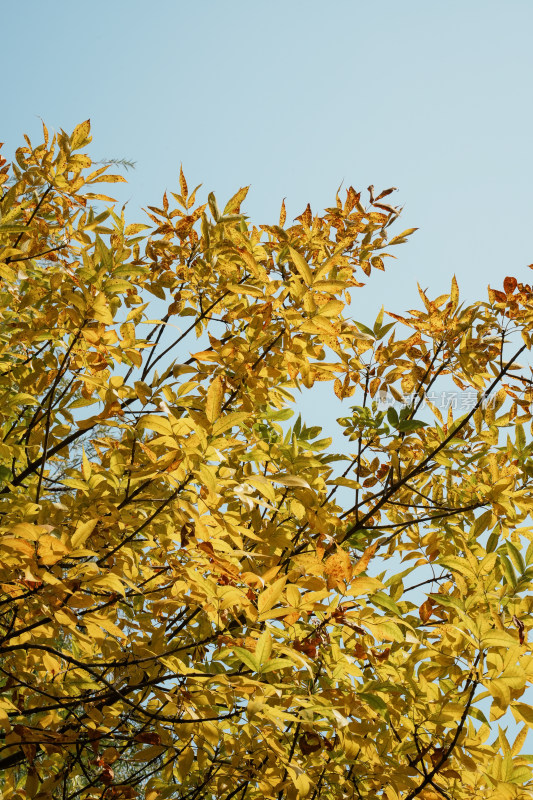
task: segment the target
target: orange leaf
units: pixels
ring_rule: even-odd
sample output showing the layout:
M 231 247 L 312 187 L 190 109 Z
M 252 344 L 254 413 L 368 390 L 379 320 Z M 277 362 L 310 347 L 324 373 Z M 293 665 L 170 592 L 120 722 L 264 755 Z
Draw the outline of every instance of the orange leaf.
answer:
M 180 166 L 180 173 L 179 178 L 180 188 L 181 194 L 184 200 L 186 200 L 188 196 L 188 188 L 187 183 L 184 176 L 182 166 Z
M 356 563 L 353 568 L 353 574 L 358 575 L 366 570 L 371 559 L 375 553 L 378 546 L 376 542 L 366 548 L 362 556 Z
M 514 277 L 509 277 L 509 276 L 504 279 L 503 286 L 506 293 L 508 295 L 513 293 L 517 285 L 517 279 Z
M 349 554 L 341 548 L 337 548 L 337 552 L 328 557 L 324 563 L 325 573 L 328 577 L 328 588 L 333 588 L 339 585 L 340 581 L 348 582 L 352 576 L 352 566 Z
M 428 598 L 419 608 L 419 615 L 422 622 L 426 623 L 432 615 L 433 609 L 435 605 L 431 598 Z

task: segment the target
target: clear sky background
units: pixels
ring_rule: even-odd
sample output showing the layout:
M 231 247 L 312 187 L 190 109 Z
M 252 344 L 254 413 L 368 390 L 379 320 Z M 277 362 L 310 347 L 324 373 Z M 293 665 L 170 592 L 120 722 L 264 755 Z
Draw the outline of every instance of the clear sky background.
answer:
M 448 291 L 454 272 L 465 300 L 485 299 L 487 284 L 500 288 L 506 274 L 531 283 L 533 199 L 531 188 L 533 168 L 533 0 L 383 0 L 365 3 L 358 0 L 197 0 L 188 3 L 181 0 L 92 0 L 89 4 L 63 0 L 12 2 L 0 3 L 3 33 L 3 115 L 0 130 L 6 156 L 11 156 L 27 132 L 36 143 L 41 137 L 41 117 L 50 129 L 69 131 L 89 116 L 93 127 L 92 158 L 127 158 L 137 163 L 127 174 L 128 185 L 116 184 L 109 189 L 126 206 L 130 222 L 143 220 L 142 207 L 159 204 L 164 190 L 177 190 L 181 162 L 190 186 L 202 183 L 204 195 L 214 189 L 221 205 L 242 185 L 252 184 L 244 209 L 255 223 L 277 223 L 281 199 L 286 198 L 289 221 L 310 203 L 315 213 L 332 204 L 340 183 L 357 189 L 399 187 L 390 199 L 405 210 L 391 231 L 419 227 L 408 243 L 394 249 L 398 260 L 388 259 L 386 273 L 374 272 L 365 287 L 354 291 L 350 312 L 357 321 L 373 322 L 381 306 L 398 313 L 420 305 L 416 281 L 433 297 Z M 345 447 L 334 418 L 348 411 L 333 398 L 330 385 L 317 385 L 297 402 L 306 418 Z M 327 399 L 329 414 L 317 416 Z
M 281 198 L 286 197 L 289 221 L 311 203 L 314 213 L 333 203 L 340 182 L 357 189 L 399 187 L 391 201 L 405 208 L 393 231 L 419 227 L 409 243 L 395 249 L 397 260 L 388 259 L 386 273 L 374 272 L 366 286 L 354 292 L 351 314 L 360 321 L 373 322 L 381 306 L 399 313 L 419 305 L 417 281 L 434 297 L 447 291 L 454 272 L 465 300 L 485 299 L 487 283 L 499 288 L 507 274 L 528 282 L 533 276 L 527 265 L 533 261 L 532 220 L 533 0 L 383 0 L 363 3 L 358 0 L 247 0 L 151 0 L 93 0 L 88 4 L 57 0 L 2 3 L 4 83 L 0 140 L 6 141 L 5 153 L 10 156 L 26 132 L 37 142 L 43 118 L 49 128 L 70 130 L 89 116 L 93 126 L 93 158 L 127 158 L 137 162 L 127 186 L 113 185 L 114 196 L 128 203 L 128 216 L 139 222 L 143 205 L 158 204 L 165 189 L 177 189 L 181 161 L 190 186 L 200 183 L 223 202 L 242 185 L 253 185 L 244 209 L 256 223 L 277 222 Z M 317 408 L 305 397 L 302 409 Z M 315 386 L 314 397 L 327 388 Z
M 399 187 L 391 201 L 405 208 L 393 231 L 420 227 L 408 244 L 396 249 L 385 273 L 374 273 L 365 287 L 353 293 L 352 314 L 362 322 L 373 322 L 381 306 L 399 313 L 419 305 L 417 281 L 434 297 L 447 291 L 454 272 L 465 300 L 485 299 L 487 284 L 500 288 L 506 274 L 531 283 L 533 275 L 527 266 L 532 260 L 533 0 L 381 0 L 377 2 L 354 0 L 150 0 L 92 0 L 88 3 L 59 0 L 5 0 L 0 5 L 3 74 L 0 140 L 5 141 L 4 154 L 10 157 L 26 132 L 37 143 L 43 118 L 49 128 L 68 130 L 90 116 L 93 130 L 93 159 L 124 158 L 137 162 L 125 185 L 109 187 L 121 202 L 128 200 L 128 217 L 141 222 L 140 207 L 158 204 L 165 189 L 176 190 L 181 161 L 190 187 L 202 183 L 206 193 L 214 189 L 221 205 L 242 185 L 253 185 L 244 209 L 255 223 L 277 222 L 282 197 L 286 198 L 289 221 L 310 203 L 315 213 L 332 204 L 340 182 L 357 189 Z M 326 387 L 316 387 L 300 404 L 305 416 L 333 431 L 316 400 Z
M 108 187 L 121 203 L 126 201 L 129 221 L 143 220 L 142 207 L 159 204 L 164 190 L 177 190 L 180 162 L 190 186 L 202 183 L 204 196 L 213 189 L 222 205 L 240 186 L 252 184 L 244 209 L 255 223 L 277 223 L 281 199 L 286 198 L 289 221 L 310 203 L 315 213 L 332 204 L 340 183 L 357 189 L 398 187 L 390 201 L 405 208 L 392 232 L 419 227 L 407 244 L 393 249 L 398 260 L 388 259 L 386 273 L 374 272 L 365 287 L 354 291 L 350 312 L 356 320 L 372 324 L 381 306 L 398 313 L 421 305 L 416 281 L 434 297 L 446 292 L 455 273 L 465 301 L 485 299 L 487 284 L 500 288 L 506 274 L 532 282 L 533 163 L 533 0 L 382 0 L 378 2 L 301 0 L 151 0 L 92 0 L 87 4 L 61 0 L 0 1 L 4 73 L 0 137 L 9 158 L 27 133 L 39 142 L 42 118 L 50 129 L 71 131 L 76 124 L 91 117 L 93 159 L 124 158 L 137 162 L 127 174 L 128 184 Z M 322 425 L 337 447 L 347 448 L 335 421 L 354 400 L 338 403 L 329 384 L 318 384 L 297 401 L 308 422 Z
M 225 0 L 151 0 L 93 0 L 89 3 L 31 0 L 23 3 L 3 1 L 1 11 L 4 74 L 1 137 L 9 154 L 21 143 L 23 132 L 39 139 L 41 116 L 50 128 L 70 130 L 82 120 L 92 118 L 94 158 L 126 157 L 137 162 L 117 196 L 129 200 L 129 212 L 137 217 L 139 207 L 158 203 L 165 189 L 176 189 L 180 161 L 191 186 L 200 183 L 223 201 L 242 185 L 253 184 L 245 209 L 256 222 L 277 221 L 281 199 L 285 196 L 290 219 L 301 212 L 309 200 L 315 213 L 331 203 L 341 182 L 357 189 L 399 187 L 392 200 L 405 209 L 394 231 L 413 226 L 420 228 L 383 274 L 378 273 L 354 296 L 354 317 L 374 319 L 381 305 L 398 312 L 418 305 L 417 280 L 435 296 L 446 291 L 455 272 L 466 300 L 485 297 L 487 283 L 500 286 L 505 275 L 533 278 L 526 265 L 533 261 L 532 221 L 533 67 L 533 2 L 529 0 L 382 0 L 373 3 L 356 0 Z
M 277 222 L 281 200 L 285 196 L 289 221 L 310 203 L 315 213 L 332 204 L 341 181 L 358 189 L 398 187 L 391 199 L 405 208 L 393 231 L 419 227 L 409 243 L 395 249 L 397 260 L 388 259 L 386 273 L 374 272 L 365 287 L 354 292 L 351 314 L 360 321 L 373 322 L 381 306 L 399 313 L 420 305 L 417 281 L 434 297 L 447 291 L 454 272 L 465 300 L 485 299 L 487 283 L 499 288 L 507 274 L 529 282 L 533 276 L 527 265 L 533 261 L 532 219 L 533 67 L 533 0 L 383 0 L 363 3 L 358 0 L 247 0 L 173 0 L 93 0 L 88 4 L 53 0 L 2 3 L 4 98 L 0 137 L 9 156 L 22 141 L 23 132 L 39 140 L 42 118 L 50 128 L 70 130 L 89 116 L 92 122 L 94 159 L 127 158 L 137 162 L 127 186 L 113 185 L 114 196 L 128 203 L 128 217 L 140 221 L 142 206 L 158 204 L 165 189 L 177 189 L 181 161 L 190 186 L 200 183 L 224 202 L 242 185 L 252 184 L 245 209 L 255 223 Z M 298 399 L 305 416 L 314 417 L 329 387 L 316 385 L 311 396 Z M 333 420 L 344 411 L 333 399 L 335 412 L 322 420 L 326 432 L 344 447 Z

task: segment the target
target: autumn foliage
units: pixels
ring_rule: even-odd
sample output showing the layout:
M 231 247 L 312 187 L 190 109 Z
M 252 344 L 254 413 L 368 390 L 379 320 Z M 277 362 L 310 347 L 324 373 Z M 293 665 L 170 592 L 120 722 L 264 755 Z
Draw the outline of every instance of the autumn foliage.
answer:
M 248 190 L 242 189 L 220 210 L 213 195 L 200 205 L 180 172 L 179 187 L 147 210 L 146 222 L 132 224 L 98 185 L 124 180 L 91 163 L 89 122 L 33 145 L 28 139 L 12 164 L 1 161 L 0 276 L 0 787 L 5 800 L 172 798 L 183 800 L 317 800 L 508 799 L 532 797 L 531 757 L 520 754 L 533 714 L 526 692 L 533 675 L 530 643 L 533 573 L 531 404 L 533 384 L 527 362 L 533 329 L 532 288 L 510 277 L 484 301 L 460 306 L 456 280 L 449 293 L 432 300 L 421 291 L 422 309 L 360 322 L 364 283 L 412 232 L 389 234 L 398 214 L 388 195 L 348 191 L 319 217 L 308 208 L 289 226 L 283 205 L 278 224 L 253 226 L 240 210 Z M 342 453 L 336 454 L 315 423 L 336 409 L 328 400 L 306 425 L 294 412 L 295 398 L 318 388 L 345 399 L 339 423 L 347 439 Z M 432 394 L 443 380 L 461 402 L 442 408 Z

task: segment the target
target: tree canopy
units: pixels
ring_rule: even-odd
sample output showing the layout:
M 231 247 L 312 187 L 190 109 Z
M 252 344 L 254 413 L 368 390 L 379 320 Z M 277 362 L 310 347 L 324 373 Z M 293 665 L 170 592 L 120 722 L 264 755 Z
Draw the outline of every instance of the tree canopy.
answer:
M 358 322 L 364 283 L 413 229 L 390 235 L 399 211 L 389 203 L 391 190 L 362 196 L 351 187 L 320 216 L 307 209 L 288 226 L 283 204 L 278 224 L 254 226 L 240 210 L 248 189 L 240 189 L 220 211 L 213 194 L 200 204 L 180 171 L 179 187 L 147 210 L 146 223 L 133 223 L 96 185 L 125 179 L 91 163 L 89 122 L 18 149 L 13 164 L 0 163 L 0 427 L 0 787 L 5 799 L 294 800 L 531 799 L 531 756 L 521 754 L 533 713 L 525 693 L 533 675 L 530 643 L 533 579 L 531 370 L 524 366 L 533 339 L 532 287 L 511 277 L 474 305 L 461 304 L 455 278 L 449 293 L 432 300 L 421 290 L 421 311 L 380 313 L 374 325 Z M 294 414 L 298 393 L 321 389 L 346 400 L 339 422 L 347 440 L 338 454 L 316 424 Z M 435 390 L 443 381 L 454 387 L 457 408 L 436 403 Z M 327 400 L 316 417 L 334 414 L 335 405 Z

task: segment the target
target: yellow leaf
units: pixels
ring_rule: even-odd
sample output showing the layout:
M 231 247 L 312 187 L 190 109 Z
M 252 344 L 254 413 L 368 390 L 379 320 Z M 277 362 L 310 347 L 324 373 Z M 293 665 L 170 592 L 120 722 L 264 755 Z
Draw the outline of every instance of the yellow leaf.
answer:
M 94 193 L 90 192 L 92 193 L 85 193 L 85 197 L 88 199 L 92 199 L 101 200 L 108 202 L 116 202 L 115 198 L 110 197 L 110 196 L 99 193 Z
M 92 317 L 96 320 L 109 324 L 113 324 L 113 318 L 106 300 L 106 296 L 103 292 L 99 292 L 92 302 Z
M 98 578 L 90 582 L 91 588 L 101 587 L 104 588 L 109 589 L 124 596 L 125 594 L 125 589 L 123 584 L 119 577 L 112 573 L 108 573 L 108 574 Z
M 214 436 L 218 436 L 234 426 L 245 420 L 249 415 L 245 412 L 233 412 L 226 415 L 215 423 L 212 430 Z
M 250 669 L 254 672 L 257 672 L 259 669 L 259 664 L 254 654 L 253 654 L 248 650 L 244 648 L 239 647 L 235 647 L 234 650 L 235 653 L 239 659 L 243 663 Z
M 68 551 L 66 546 L 61 541 L 50 535 L 47 534 L 40 537 L 38 545 L 38 556 L 41 562 L 46 565 L 52 565 L 58 562 Z
M 330 336 L 336 336 L 338 333 L 333 325 L 327 318 L 317 315 L 311 319 L 308 319 L 303 322 L 299 329 L 300 333 L 323 334 Z
M 300 773 L 293 775 L 293 782 L 298 794 L 298 798 L 302 798 L 307 797 L 311 790 L 312 786 L 310 777 L 304 772 L 300 772 Z M 287 768 L 290 772 L 288 765 Z
M 135 320 L 141 317 L 144 310 L 150 303 L 146 303 L 135 307 L 129 311 L 125 321 Z
M 183 199 L 186 200 L 188 196 L 188 186 L 183 172 L 182 165 L 180 165 L 180 171 L 179 178 L 180 188 L 181 194 Z
M 247 476 L 246 482 L 255 488 L 272 503 L 274 503 L 276 499 L 275 491 L 270 481 L 263 476 L 257 475 L 252 476 Z
M 98 177 L 98 178 L 95 182 L 107 182 L 111 183 L 122 182 L 127 182 L 123 176 L 115 174 L 107 174 L 107 173 Z
M 344 281 L 332 280 L 319 280 L 313 284 L 313 289 L 321 291 L 328 292 L 332 294 L 336 294 L 341 292 L 345 289 L 349 288 L 350 284 Z
M 197 473 L 201 481 L 207 488 L 211 494 L 217 496 L 217 487 L 216 476 L 213 468 L 205 464 L 200 464 Z
M 401 630 L 397 624 L 385 618 L 379 619 L 375 618 L 372 622 L 365 620 L 361 620 L 361 625 L 368 628 L 371 634 L 377 639 L 385 641 L 396 641 L 401 642 L 404 640 L 404 636 Z
M 166 416 L 158 416 L 151 414 L 149 414 L 142 417 L 139 421 L 138 426 L 143 428 L 147 428 L 163 435 L 169 436 L 173 435 L 172 427 Z
M 533 707 L 525 703 L 520 702 L 516 702 L 511 705 L 511 709 L 514 716 L 517 721 L 521 721 L 525 722 L 528 726 L 533 728 Z
M 458 304 L 459 298 L 459 290 L 457 280 L 455 274 L 452 278 L 451 287 L 451 291 L 450 298 L 452 303 L 452 307 L 454 311 Z
M 218 375 L 211 383 L 207 391 L 205 412 L 209 422 L 215 422 L 220 414 L 222 401 L 224 394 L 224 388 L 222 378 Z
M 85 448 L 82 448 L 82 465 L 81 469 L 83 478 L 87 482 L 91 476 L 92 471 L 90 463 L 87 457 L 85 452 Z
M 187 777 L 191 769 L 192 765 L 195 760 L 195 754 L 192 747 L 188 746 L 183 751 L 178 757 L 178 770 L 183 782 Z M 154 792 L 150 792 L 150 795 L 147 795 L 147 800 L 156 800 L 160 796 Z
M 82 547 L 87 539 L 93 531 L 98 521 L 97 519 L 92 519 L 79 523 L 74 533 L 71 537 L 72 548 L 75 549 Z
M 376 578 L 365 576 L 361 576 L 353 579 L 349 587 L 349 591 L 351 595 L 356 596 L 370 594 L 384 587 L 382 582 Z
M 528 734 L 528 725 L 526 722 L 522 727 L 518 733 L 513 743 L 511 750 L 511 754 L 515 756 L 519 754 L 524 744 Z M 533 709 L 529 708 L 532 713 L 531 715 L 532 721 L 531 727 L 533 727 Z
M 308 482 L 304 479 L 298 476 L 289 474 L 283 474 L 279 473 L 281 474 L 267 476 L 270 481 L 281 484 L 288 487 L 293 487 L 310 488 Z
M 337 317 L 341 313 L 344 308 L 345 304 L 341 301 L 336 299 L 332 299 L 324 305 L 319 308 L 320 316 L 323 317 Z
M 523 670 L 517 665 L 507 667 L 502 675 L 496 678 L 483 680 L 483 684 L 497 701 L 501 707 L 507 707 L 510 703 L 512 691 L 522 691 L 525 685 L 525 676 Z
M 34 555 L 34 546 L 29 542 L 22 539 L 18 539 L 14 537 L 6 536 L 0 536 L 0 546 L 13 550 L 19 551 L 25 555 L 30 557 Z
M 250 187 L 244 187 L 239 189 L 228 202 L 224 208 L 223 215 L 232 214 L 236 214 L 240 212 L 240 207 L 242 203 L 246 197 Z
M 37 541 L 43 532 L 43 527 L 28 523 L 18 523 L 12 527 L 12 533 L 19 537 L 33 541 Z
M 253 275 L 253 276 L 262 280 L 265 280 L 267 275 L 265 269 L 255 259 L 252 253 L 245 249 L 239 252 L 241 257 Z
M 237 294 L 244 294 L 260 298 L 264 297 L 263 291 L 259 288 L 248 284 L 228 284 L 227 289 Z
M 503 630 L 490 630 L 482 636 L 482 647 L 485 648 L 501 647 L 506 649 L 518 645 L 518 637 L 511 634 Z
M 193 358 L 198 361 L 214 362 L 218 362 L 219 358 L 218 354 L 210 350 L 206 350 L 204 351 L 200 351 L 192 355 L 192 359 Z
M 270 633 L 268 630 L 264 630 L 257 641 L 255 652 L 256 659 L 259 665 L 265 664 L 269 659 L 272 649 L 272 638 Z
M 150 226 L 144 224 L 138 223 L 127 225 L 124 231 L 126 236 L 131 236 L 141 232 L 142 231 L 149 228 Z
M 394 237 L 390 240 L 389 244 L 397 244 L 405 242 L 405 238 L 415 232 L 418 228 L 414 228 L 409 228 L 405 230 L 400 234 Z
M 90 135 L 90 119 L 87 120 L 76 126 L 70 138 L 70 146 L 73 151 L 90 142 L 89 133 Z
M 119 638 L 125 638 L 124 632 L 117 626 L 108 619 L 104 617 L 101 617 L 96 614 L 91 613 L 86 615 L 84 618 L 85 625 L 90 623 L 95 626 L 99 626 L 112 635 Z
M 387 800 L 400 800 L 399 796 L 393 786 L 388 785 L 385 789 L 385 793 Z
M 57 622 L 61 625 L 72 629 L 76 629 L 77 620 L 75 614 L 68 608 L 64 608 L 62 609 L 56 609 L 54 612 L 54 617 Z
M 261 614 L 271 609 L 280 598 L 287 580 L 285 576 L 284 577 L 277 579 L 272 585 L 267 588 L 259 595 L 257 604 L 258 612 Z
M 135 381 L 134 384 L 135 391 L 138 397 L 141 401 L 144 406 L 152 396 L 152 387 L 151 387 L 143 381 Z
M 295 267 L 307 286 L 311 286 L 313 279 L 311 271 L 308 264 L 301 254 L 297 251 L 290 247 L 289 249 L 292 260 Z
M 285 223 L 286 219 L 286 209 L 284 200 L 283 198 L 280 212 L 279 223 L 279 227 L 283 227 Z
M 286 593 L 287 599 L 291 606 L 296 607 L 300 604 L 301 596 L 300 591 L 296 585 L 291 584 L 286 587 Z

